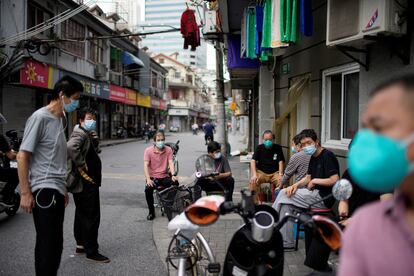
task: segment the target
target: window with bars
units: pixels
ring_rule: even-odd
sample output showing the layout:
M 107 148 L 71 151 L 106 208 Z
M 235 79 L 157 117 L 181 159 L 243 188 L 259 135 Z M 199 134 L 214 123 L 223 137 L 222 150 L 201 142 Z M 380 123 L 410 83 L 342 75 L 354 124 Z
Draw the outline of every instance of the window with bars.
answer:
M 95 63 L 103 63 L 104 44 L 104 40 L 100 39 L 91 39 L 93 40 L 89 40 L 89 51 L 88 56 L 89 60 Z M 97 37 L 100 35 L 92 31 L 89 31 L 89 37 Z
M 71 19 L 70 19 L 61 23 L 61 36 L 62 38 L 71 39 L 81 39 L 85 37 L 85 32 L 86 30 L 85 26 Z M 61 48 L 77 56 L 81 57 L 85 57 L 85 43 L 83 42 L 67 41 L 69 42 L 63 42 L 61 46 Z
M 28 9 L 27 28 L 30 28 L 38 25 L 45 22 L 46 21 L 53 17 L 53 14 L 31 3 L 28 3 Z M 50 37 L 53 32 L 53 28 L 51 28 L 41 33 L 41 34 Z

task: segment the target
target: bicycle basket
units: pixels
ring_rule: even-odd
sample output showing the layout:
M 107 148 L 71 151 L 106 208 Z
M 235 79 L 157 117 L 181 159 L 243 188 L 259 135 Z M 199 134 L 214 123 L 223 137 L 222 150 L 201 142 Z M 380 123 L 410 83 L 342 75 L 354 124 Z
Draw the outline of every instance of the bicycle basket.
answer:
M 173 186 L 166 189 L 159 193 L 159 198 L 160 202 L 166 213 L 168 218 L 170 219 L 176 214 L 183 212 L 185 208 L 192 204 L 195 200 L 201 197 L 201 189 L 199 186 L 195 186 L 187 188 L 188 187 L 181 187 Z

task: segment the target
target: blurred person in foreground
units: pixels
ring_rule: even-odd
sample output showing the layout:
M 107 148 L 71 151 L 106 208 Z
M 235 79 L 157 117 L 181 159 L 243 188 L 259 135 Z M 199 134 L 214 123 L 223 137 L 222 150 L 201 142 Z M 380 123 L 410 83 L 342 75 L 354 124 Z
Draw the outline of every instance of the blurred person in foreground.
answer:
M 358 132 L 353 141 L 348 158 L 350 176 L 363 188 L 372 192 L 383 193 L 395 191 L 394 199 L 374 203 L 357 210 L 345 232 L 340 259 L 339 276 L 378 275 L 395 275 L 404 276 L 413 275 L 414 269 L 414 136 L 414 73 L 393 79 L 381 85 L 373 91 L 362 118 L 364 129 Z

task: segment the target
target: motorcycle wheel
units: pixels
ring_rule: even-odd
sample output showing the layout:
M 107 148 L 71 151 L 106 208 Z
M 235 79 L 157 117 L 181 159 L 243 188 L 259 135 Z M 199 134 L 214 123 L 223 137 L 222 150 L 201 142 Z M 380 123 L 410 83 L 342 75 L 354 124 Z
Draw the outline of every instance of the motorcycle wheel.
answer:
M 6 214 L 9 216 L 14 216 L 17 212 L 19 208 L 20 204 L 20 195 L 17 193 L 15 193 L 13 197 L 13 206 L 5 210 Z

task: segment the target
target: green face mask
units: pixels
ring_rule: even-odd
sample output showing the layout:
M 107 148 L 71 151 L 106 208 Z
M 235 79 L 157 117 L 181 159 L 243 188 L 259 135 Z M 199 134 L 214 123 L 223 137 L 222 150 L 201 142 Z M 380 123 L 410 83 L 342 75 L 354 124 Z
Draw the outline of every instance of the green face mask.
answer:
M 264 140 L 264 142 L 263 143 L 266 148 L 271 148 L 273 144 L 272 140 Z

